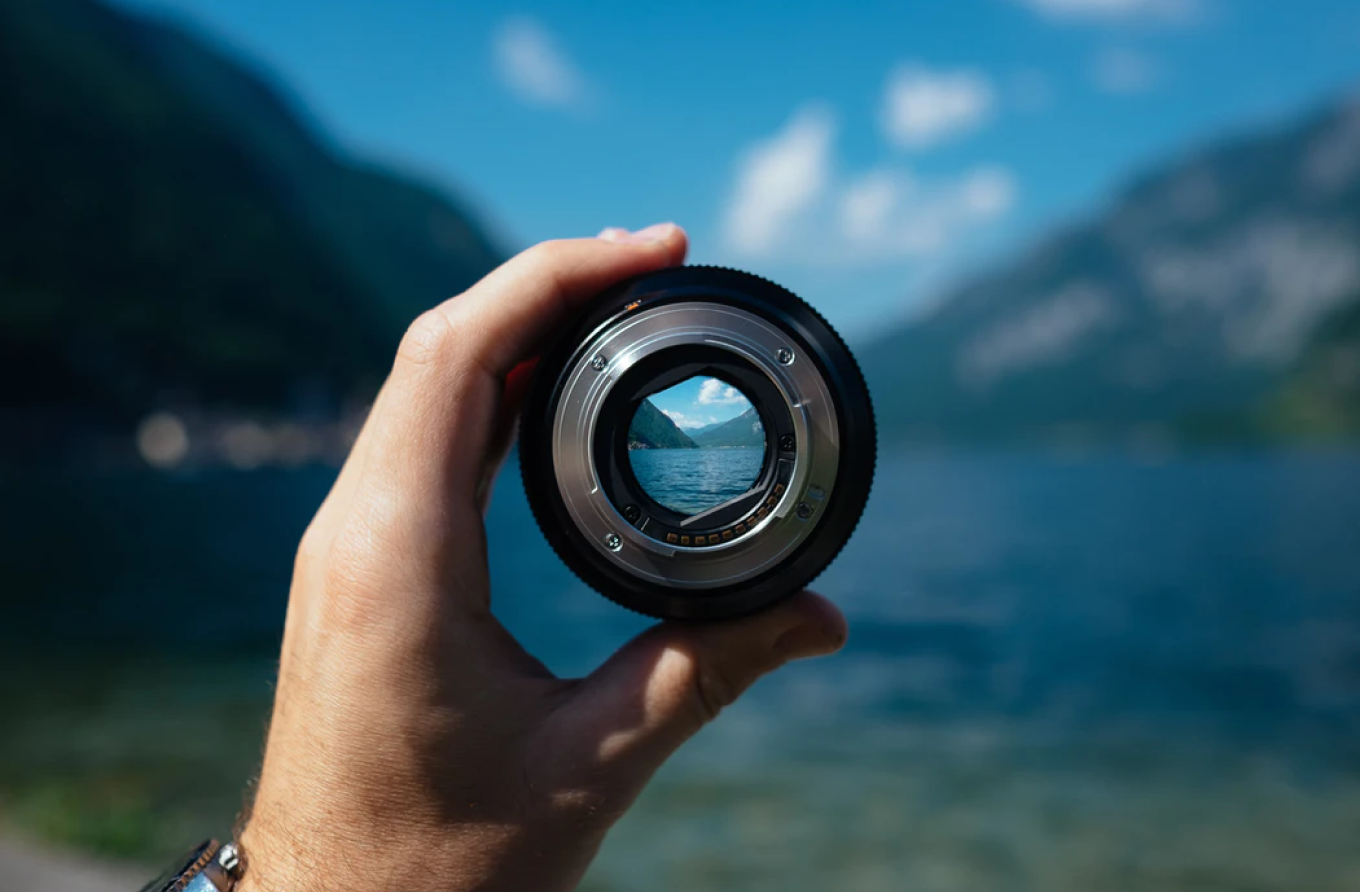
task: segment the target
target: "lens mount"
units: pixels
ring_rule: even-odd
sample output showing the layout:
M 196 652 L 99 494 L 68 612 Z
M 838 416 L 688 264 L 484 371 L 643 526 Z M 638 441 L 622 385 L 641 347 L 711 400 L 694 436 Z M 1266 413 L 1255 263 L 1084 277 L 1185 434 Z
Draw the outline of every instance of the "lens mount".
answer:
M 756 610 L 800 589 L 834 558 L 855 527 L 871 486 L 875 446 L 873 417 L 863 378 L 843 342 L 811 308 L 783 288 L 745 273 L 709 267 L 681 267 L 635 278 L 606 293 L 543 354 L 526 400 L 520 436 L 521 469 L 532 509 L 547 539 L 571 569 L 588 584 L 624 606 L 652 616 L 699 619 L 732 616 Z M 689 516 L 659 503 L 637 479 L 629 459 L 629 425 L 643 399 L 699 375 L 739 388 L 756 410 L 765 450 L 755 482 L 743 494 Z

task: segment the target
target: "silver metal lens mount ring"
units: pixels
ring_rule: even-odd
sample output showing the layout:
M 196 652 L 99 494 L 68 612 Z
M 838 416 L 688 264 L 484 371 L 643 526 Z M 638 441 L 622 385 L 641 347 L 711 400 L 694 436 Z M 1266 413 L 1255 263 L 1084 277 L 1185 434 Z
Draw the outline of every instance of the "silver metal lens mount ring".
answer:
M 521 477 L 530 509 L 544 538 L 575 576 L 614 602 L 645 615 L 684 621 L 718 620 L 756 612 L 796 594 L 834 561 L 854 533 L 870 496 L 875 465 L 876 431 L 870 394 L 852 353 L 831 326 L 799 296 L 762 277 L 721 267 L 684 266 L 657 270 L 618 282 L 566 320 L 544 349 L 525 394 L 518 441 Z M 740 463 L 715 455 L 641 457 L 637 450 L 679 443 L 656 417 L 657 399 L 687 382 L 718 380 L 746 396 L 760 421 L 725 442 L 746 450 Z M 692 513 L 666 503 L 674 492 L 725 492 L 727 500 Z M 734 468 L 751 466 L 758 432 L 764 441 L 760 470 L 739 494 Z M 679 475 L 721 466 L 725 469 L 692 481 Z M 659 465 L 671 479 L 654 477 Z
M 831 391 L 812 359 L 799 355 L 798 346 L 770 322 L 741 308 L 717 303 L 689 301 L 642 309 L 600 332 L 577 353 L 578 363 L 567 374 L 551 427 L 551 451 L 561 497 L 573 522 L 604 559 L 637 578 L 681 589 L 707 589 L 748 581 L 777 566 L 813 533 L 836 483 L 841 437 Z M 669 349 L 696 346 L 721 349 L 765 374 L 782 397 L 793 422 L 795 442 L 788 458 L 772 459 L 793 462 L 788 481 L 743 534 L 711 544 L 682 546 L 662 541 L 630 523 L 606 495 L 592 445 L 603 421 L 600 413 L 613 387 L 639 362 Z M 715 508 L 691 519 L 700 520 Z

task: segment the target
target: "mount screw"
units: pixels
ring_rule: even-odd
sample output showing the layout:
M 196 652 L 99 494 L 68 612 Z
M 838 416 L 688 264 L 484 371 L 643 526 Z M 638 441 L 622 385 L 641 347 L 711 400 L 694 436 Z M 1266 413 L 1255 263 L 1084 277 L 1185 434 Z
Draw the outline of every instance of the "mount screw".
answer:
M 792 363 L 794 359 L 794 354 L 789 350 L 785 348 L 780 348 L 776 353 L 776 359 L 781 364 L 787 365 Z
M 799 502 L 795 509 L 797 516 L 801 519 L 806 520 L 813 514 L 813 508 L 808 502 Z
M 593 370 L 598 372 L 603 370 L 607 363 L 605 358 L 601 355 L 596 355 L 591 361 L 590 365 Z
M 620 550 L 622 546 L 622 540 L 616 533 L 611 533 L 606 536 L 604 541 L 607 548 L 612 551 L 616 552 Z

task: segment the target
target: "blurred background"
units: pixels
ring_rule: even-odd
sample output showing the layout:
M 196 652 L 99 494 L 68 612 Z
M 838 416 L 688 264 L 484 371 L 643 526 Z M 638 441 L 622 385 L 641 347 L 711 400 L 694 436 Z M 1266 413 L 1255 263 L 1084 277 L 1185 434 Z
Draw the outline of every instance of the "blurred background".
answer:
M 1360 890 L 1360 6 L 1340 0 L 955 0 L 949 3 L 523 4 L 317 0 L 0 0 L 0 822 L 0 889 L 117 889 L 207 833 L 226 834 L 259 757 L 294 546 L 332 479 L 408 321 L 532 241 L 675 219 L 691 232 L 694 261 L 746 267 L 800 292 L 846 334 L 870 377 L 884 436 L 875 493 L 855 540 L 819 584 L 850 616 L 848 649 L 763 682 L 669 765 L 611 836 L 583 889 L 613 890 L 1297 890 Z M 539 539 L 514 473 L 505 476 L 488 519 L 497 614 L 556 672 L 584 673 L 645 624 L 579 585 Z

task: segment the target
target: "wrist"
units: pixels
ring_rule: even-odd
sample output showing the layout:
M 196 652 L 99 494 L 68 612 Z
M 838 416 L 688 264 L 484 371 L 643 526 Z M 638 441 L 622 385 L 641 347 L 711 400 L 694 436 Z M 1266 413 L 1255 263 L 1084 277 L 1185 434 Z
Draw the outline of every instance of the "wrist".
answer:
M 240 834 L 244 873 L 233 892 L 332 892 L 337 889 L 360 889 L 411 888 L 429 869 L 428 861 L 417 848 L 372 829 L 371 834 L 361 830 L 339 813 L 332 815 L 333 826 L 323 829 L 313 820 L 301 817 L 286 822 L 253 820 Z M 356 845 L 346 841 L 353 839 L 364 840 Z
M 326 875 L 326 864 L 330 859 L 314 841 L 308 839 L 306 834 L 300 835 L 295 834 L 285 839 L 276 834 L 264 832 L 258 825 L 252 825 L 239 833 L 243 872 L 234 892 L 311 892 L 336 887 L 326 885 L 336 878 Z

